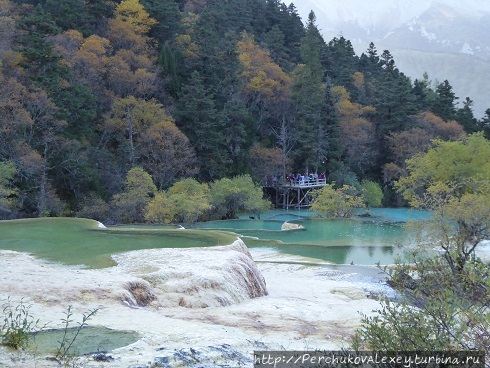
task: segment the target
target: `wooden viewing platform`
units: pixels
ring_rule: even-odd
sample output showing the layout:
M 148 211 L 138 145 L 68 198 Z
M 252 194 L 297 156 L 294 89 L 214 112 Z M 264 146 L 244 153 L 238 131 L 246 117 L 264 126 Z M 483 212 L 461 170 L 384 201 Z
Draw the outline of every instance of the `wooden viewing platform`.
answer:
M 281 207 L 285 209 L 294 208 L 298 209 L 311 207 L 311 195 L 309 191 L 323 187 L 327 184 L 325 178 L 319 179 L 313 179 L 305 178 L 301 180 L 291 180 L 287 181 L 283 180 L 274 182 L 269 188 L 273 190 L 276 193 L 271 193 L 275 198 L 275 203 L 276 207 Z

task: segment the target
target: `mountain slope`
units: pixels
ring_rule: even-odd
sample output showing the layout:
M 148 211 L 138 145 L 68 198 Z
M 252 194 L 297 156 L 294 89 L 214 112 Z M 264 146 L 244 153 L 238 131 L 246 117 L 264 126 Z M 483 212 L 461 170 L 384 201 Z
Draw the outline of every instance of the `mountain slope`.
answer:
M 303 19 L 312 9 L 317 16 L 317 22 L 327 41 L 341 34 L 352 42 L 358 54 L 366 50 L 369 43 L 374 42 L 380 54 L 385 49 L 390 50 L 399 69 L 412 78 L 421 78 L 425 71 L 429 74 L 430 79 L 441 82 L 447 79 L 453 87 L 456 94 L 462 101 L 468 96 L 475 102 L 474 109 L 475 116 L 479 118 L 483 116 L 485 109 L 490 108 L 490 89 L 485 82 L 490 76 L 490 2 L 482 0 L 459 1 L 449 0 L 436 1 L 432 0 L 409 1 L 405 0 L 367 2 L 360 0 L 347 0 L 340 3 L 333 0 L 296 0 L 295 5 Z

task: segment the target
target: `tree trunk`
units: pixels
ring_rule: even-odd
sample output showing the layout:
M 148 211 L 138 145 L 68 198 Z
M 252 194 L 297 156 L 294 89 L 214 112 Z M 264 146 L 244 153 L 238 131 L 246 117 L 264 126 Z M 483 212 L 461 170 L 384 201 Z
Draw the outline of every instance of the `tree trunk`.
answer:
M 130 150 L 129 154 L 130 168 L 134 167 L 134 154 L 133 129 L 133 125 L 131 113 L 131 111 L 128 107 L 127 116 L 127 121 L 128 135 Z
M 47 181 L 47 165 L 46 160 L 44 157 L 41 170 L 39 195 L 37 213 L 38 211 L 38 217 L 43 217 L 45 214 L 47 208 L 46 203 Z

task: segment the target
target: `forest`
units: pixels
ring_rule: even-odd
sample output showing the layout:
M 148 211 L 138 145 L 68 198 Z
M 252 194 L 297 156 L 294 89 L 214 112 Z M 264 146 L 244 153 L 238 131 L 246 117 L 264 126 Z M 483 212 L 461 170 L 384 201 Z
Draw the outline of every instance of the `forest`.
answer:
M 141 208 L 136 215 L 128 217 L 128 202 L 137 202 L 131 191 L 135 184 L 146 189 L 141 207 L 153 198 L 160 209 L 165 199 L 161 194 L 180 184 L 191 198 L 189 203 L 197 203 L 206 183 L 229 186 L 238 181 L 251 184 L 247 190 L 255 191 L 271 176 L 289 173 L 326 173 L 328 181 L 340 186 L 360 187 L 363 181 L 375 182 L 383 189 L 385 206 L 405 206 L 408 200 L 395 188 L 395 182 L 408 175 L 406 160 L 432 148 L 435 141 L 456 141 L 480 131 L 488 138 L 490 134 L 490 107 L 480 121 L 473 116 L 471 97 L 456 97 L 449 80 L 432 82 L 427 74 L 413 81 L 400 71 L 388 50 L 377 50 L 373 42 L 361 56 L 356 55 L 350 41 L 341 36 L 324 41 L 313 12 L 303 21 L 292 4 L 288 6 L 277 0 L 73 0 L 0 0 L 0 218 L 55 216 L 83 216 L 106 220 L 110 213 L 114 222 L 138 222 L 150 218 L 161 220 L 158 214 L 141 218 Z M 194 216 L 188 207 L 185 213 L 170 216 L 178 221 Z M 223 205 L 223 216 L 232 217 L 236 213 Z

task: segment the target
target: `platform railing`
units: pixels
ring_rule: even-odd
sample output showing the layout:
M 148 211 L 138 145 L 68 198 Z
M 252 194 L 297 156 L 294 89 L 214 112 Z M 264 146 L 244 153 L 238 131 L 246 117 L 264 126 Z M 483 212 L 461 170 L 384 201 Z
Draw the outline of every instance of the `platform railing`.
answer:
M 317 179 L 303 178 L 305 179 L 295 180 L 297 179 L 287 181 L 285 180 L 279 181 L 277 184 L 281 186 L 291 186 L 298 187 L 296 186 L 307 187 L 312 187 L 326 185 L 326 180 L 325 178 L 321 179 Z

